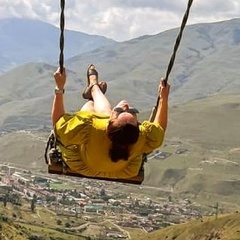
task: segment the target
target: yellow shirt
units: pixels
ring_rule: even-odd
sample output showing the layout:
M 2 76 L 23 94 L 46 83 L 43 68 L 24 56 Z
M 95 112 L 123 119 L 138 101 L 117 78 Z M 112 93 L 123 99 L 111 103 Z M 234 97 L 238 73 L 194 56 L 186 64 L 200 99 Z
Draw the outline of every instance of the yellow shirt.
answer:
M 109 120 L 109 116 L 94 113 L 85 111 L 79 111 L 72 115 L 68 114 L 64 114 L 58 121 L 55 126 L 55 132 L 57 139 L 61 142 L 60 147 L 64 160 L 71 170 L 86 176 L 94 177 L 113 178 L 119 178 L 123 179 L 133 177 L 137 175 L 142 162 L 142 154 L 151 152 L 162 144 L 164 137 L 164 131 L 158 123 L 153 123 L 148 121 L 144 121 L 139 125 L 140 131 L 138 142 L 131 147 L 130 152 L 130 156 L 128 160 L 121 160 L 117 162 L 113 162 L 109 157 L 109 150 L 111 146 L 111 142 L 108 138 L 106 132 L 106 127 Z

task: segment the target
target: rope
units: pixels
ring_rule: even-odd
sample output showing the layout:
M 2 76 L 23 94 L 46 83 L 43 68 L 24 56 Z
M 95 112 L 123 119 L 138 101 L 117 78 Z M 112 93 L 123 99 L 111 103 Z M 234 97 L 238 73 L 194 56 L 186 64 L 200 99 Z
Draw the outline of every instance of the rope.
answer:
M 167 68 L 166 75 L 164 79 L 165 82 L 167 83 L 169 75 L 170 75 L 172 68 L 173 67 L 177 51 L 182 37 L 183 31 L 187 22 L 190 10 L 193 0 L 189 0 L 188 3 L 186 11 L 184 15 L 180 29 L 180 31 L 175 42 L 173 53 L 170 59 L 170 61 Z M 64 12 L 65 4 L 65 0 L 61 0 L 60 4 L 61 8 L 60 19 L 60 47 L 59 64 L 61 73 L 62 73 L 64 62 L 64 52 L 63 54 L 64 46 L 64 33 L 65 19 Z M 157 107 L 160 99 L 158 97 L 156 106 L 154 107 Z
M 190 10 L 193 0 L 189 0 L 188 4 L 187 9 L 184 15 L 180 29 L 180 31 L 178 35 L 174 46 L 174 50 L 169 63 L 166 73 L 166 75 L 164 79 L 167 84 L 168 78 L 169 76 L 173 66 L 175 60 L 176 54 L 177 51 L 182 37 L 183 31 L 187 22 Z
M 60 6 L 61 5 L 60 22 L 60 43 L 59 41 L 60 47 L 59 64 L 61 74 L 63 72 L 64 60 L 64 52 L 63 54 L 64 46 L 64 31 L 65 21 L 64 12 L 65 4 L 65 0 L 61 0 Z
M 167 83 L 169 75 L 170 75 L 172 68 L 174 64 L 175 59 L 178 48 L 182 37 L 183 31 L 187 22 L 190 10 L 193 0 L 189 0 L 188 3 L 186 11 L 184 15 L 180 29 L 180 31 L 175 42 L 174 49 L 167 68 L 166 75 L 164 79 L 165 83 Z M 158 96 L 156 104 L 152 111 L 150 118 L 150 121 L 153 121 L 155 117 L 157 108 L 159 104 L 160 98 L 159 96 Z

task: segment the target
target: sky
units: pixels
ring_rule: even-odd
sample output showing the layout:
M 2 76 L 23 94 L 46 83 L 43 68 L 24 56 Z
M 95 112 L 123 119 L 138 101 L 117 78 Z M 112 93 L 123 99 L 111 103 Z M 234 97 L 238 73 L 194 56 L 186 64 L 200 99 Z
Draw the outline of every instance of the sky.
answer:
M 180 27 L 182 19 L 187 7 L 188 0 L 87 0 L 83 1 L 79 0 L 65 0 L 65 28 L 90 34 L 101 35 L 119 41 L 123 41 L 145 35 L 152 35 L 173 28 Z M 0 18 L 8 18 L 15 17 L 20 18 L 37 19 L 54 25 L 59 27 L 60 7 L 60 0 L 0 0 Z M 240 0 L 193 0 L 192 6 L 187 24 L 216 22 L 240 17 Z

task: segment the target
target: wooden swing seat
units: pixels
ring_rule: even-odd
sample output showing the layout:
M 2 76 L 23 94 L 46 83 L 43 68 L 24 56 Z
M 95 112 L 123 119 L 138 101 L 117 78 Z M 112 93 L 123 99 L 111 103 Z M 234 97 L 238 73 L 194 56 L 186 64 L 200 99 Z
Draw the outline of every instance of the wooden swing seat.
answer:
M 144 169 L 141 169 L 138 174 L 137 176 L 126 179 L 114 179 L 110 178 L 92 177 L 86 176 L 75 172 L 65 165 L 60 161 L 60 162 L 55 163 L 53 162 L 48 164 L 48 173 L 53 174 L 71 176 L 73 177 L 86 178 L 100 180 L 101 180 L 126 183 L 139 185 L 143 182 L 144 178 Z

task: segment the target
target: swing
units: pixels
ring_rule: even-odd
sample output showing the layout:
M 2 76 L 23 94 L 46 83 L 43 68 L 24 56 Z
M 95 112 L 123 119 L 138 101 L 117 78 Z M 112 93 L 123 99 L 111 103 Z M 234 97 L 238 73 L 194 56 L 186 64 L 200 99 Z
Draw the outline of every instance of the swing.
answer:
M 132 184 L 136 184 L 140 185 L 144 179 L 144 163 L 147 162 L 147 155 L 145 152 L 142 156 L 142 162 L 137 175 L 133 177 L 129 178 L 119 179 L 121 178 L 110 178 L 91 176 L 86 176 L 75 171 L 68 166 L 64 160 L 59 146 L 61 144 L 56 137 L 54 131 L 52 130 L 48 139 L 45 149 L 44 155 L 45 161 L 48 166 L 48 173 L 53 174 L 72 176 L 83 178 L 88 178 L 93 179 L 110 181 L 126 183 Z M 174 63 L 177 50 L 179 46 L 185 26 L 186 25 L 189 13 L 193 0 L 189 0 L 188 3 L 187 9 L 184 15 L 181 26 L 180 31 L 177 37 L 174 47 L 173 53 L 167 68 L 166 75 L 164 79 L 167 84 L 168 79 Z M 63 72 L 64 58 L 63 50 L 64 48 L 64 14 L 65 0 L 61 0 L 60 29 L 60 50 L 59 61 L 60 71 Z M 153 121 L 155 117 L 157 109 L 160 99 L 159 95 L 158 97 L 156 103 L 156 104 L 152 110 L 149 121 Z

